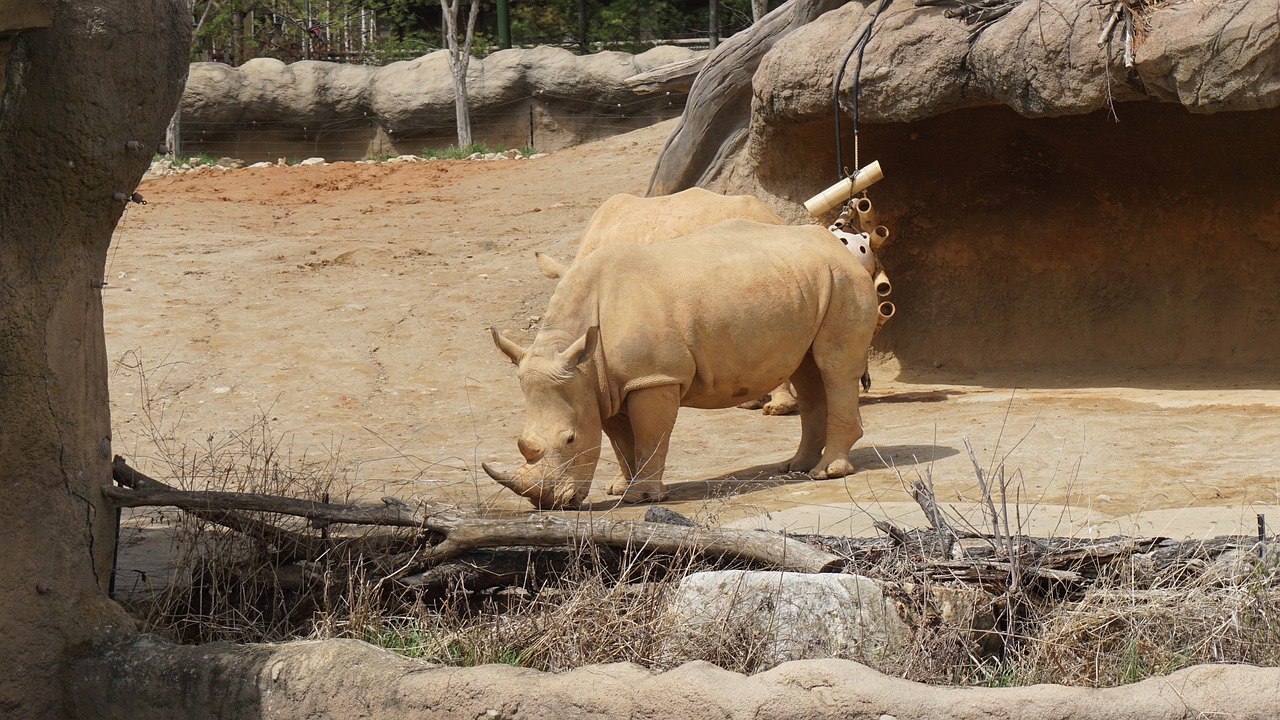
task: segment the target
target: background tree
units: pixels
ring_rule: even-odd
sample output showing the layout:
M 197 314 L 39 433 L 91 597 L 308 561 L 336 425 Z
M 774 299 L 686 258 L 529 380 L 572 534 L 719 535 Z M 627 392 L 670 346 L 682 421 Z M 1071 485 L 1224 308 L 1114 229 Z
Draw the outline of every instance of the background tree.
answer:
M 477 0 L 471 2 L 463 39 L 459 43 L 458 28 L 458 17 L 461 0 L 440 0 L 445 27 L 445 37 L 448 48 L 450 68 L 455 92 L 455 112 L 457 128 L 458 148 L 466 148 L 473 144 L 471 127 L 467 81 L 467 75 L 474 38 L 474 31 L 481 3 Z
M 415 58 L 448 45 L 441 40 L 445 29 L 444 11 L 436 0 L 328 0 L 323 3 L 306 0 L 192 0 L 195 29 L 191 60 L 212 60 L 237 65 L 256 57 L 272 57 L 287 62 L 310 59 L 377 64 Z M 502 47 L 506 25 L 499 20 L 505 5 L 509 13 L 512 45 L 555 44 L 586 53 L 601 49 L 640 52 L 660 41 L 708 41 L 712 6 L 717 7 L 719 36 L 727 36 L 747 27 L 779 0 L 642 0 L 542 0 L 511 3 L 505 0 L 493 5 L 482 4 L 476 23 L 476 44 L 472 54 L 482 55 L 490 50 L 490 39 Z

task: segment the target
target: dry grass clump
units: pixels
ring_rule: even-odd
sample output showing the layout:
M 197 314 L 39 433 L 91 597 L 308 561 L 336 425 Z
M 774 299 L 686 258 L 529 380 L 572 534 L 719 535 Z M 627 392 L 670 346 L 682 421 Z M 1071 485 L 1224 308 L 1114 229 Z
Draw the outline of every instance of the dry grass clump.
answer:
M 667 595 L 679 580 L 667 571 L 665 559 L 626 557 L 620 573 L 606 560 L 583 548 L 570 569 L 553 583 L 535 589 L 509 588 L 490 593 L 455 593 L 443 598 L 422 598 L 399 614 L 345 618 L 316 624 L 315 637 L 352 637 L 433 662 L 451 665 L 504 663 L 556 672 L 590 664 L 628 661 L 656 667 L 666 628 L 661 620 Z
M 1007 679 L 1023 684 L 1048 682 L 1095 687 L 1121 685 L 1200 663 L 1233 662 L 1273 666 L 1280 664 L 1280 575 L 1274 558 L 1259 559 L 1255 553 L 1228 553 L 1214 564 L 1203 563 L 1199 575 L 1188 577 L 1186 572 L 1151 583 L 1143 580 L 1131 562 L 1116 568 L 1115 572 L 1084 592 L 1080 599 L 1047 609 L 1038 621 L 1027 625 L 1017 651 L 1007 661 Z
M 326 567 L 295 565 L 287 550 L 186 513 L 166 515 L 172 535 L 169 565 L 176 570 L 173 582 L 157 587 L 152 584 L 148 597 L 130 607 L 149 629 L 185 642 L 233 641 L 242 642 L 274 641 L 296 637 L 298 628 L 317 608 Z M 334 456 L 318 460 L 292 454 L 274 434 L 266 418 L 258 418 L 246 430 L 219 437 L 210 435 L 199 445 L 177 442 L 172 434 L 153 434 L 160 463 L 170 481 L 180 489 L 265 493 L 327 502 L 336 476 Z M 261 516 L 288 531 L 307 532 L 305 520 L 279 515 Z

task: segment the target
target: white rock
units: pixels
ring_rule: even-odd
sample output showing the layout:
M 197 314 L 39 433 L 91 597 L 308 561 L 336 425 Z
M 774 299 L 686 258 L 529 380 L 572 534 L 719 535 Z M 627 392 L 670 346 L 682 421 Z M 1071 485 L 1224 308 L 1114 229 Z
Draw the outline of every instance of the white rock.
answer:
M 310 157 L 298 163 L 301 166 L 321 166 L 326 164 L 325 159 L 320 157 Z
M 274 165 L 273 163 L 265 161 L 249 165 L 248 168 L 258 168 L 273 167 Z
M 839 657 L 868 661 L 888 657 L 904 648 L 911 638 L 911 628 L 900 618 L 896 603 L 885 596 L 876 580 L 849 574 L 818 574 L 754 571 L 717 571 L 691 574 L 682 580 L 674 596 L 666 620 L 682 630 L 674 634 L 668 650 L 689 657 L 703 657 L 720 649 L 731 652 L 746 642 L 766 665 L 804 658 Z

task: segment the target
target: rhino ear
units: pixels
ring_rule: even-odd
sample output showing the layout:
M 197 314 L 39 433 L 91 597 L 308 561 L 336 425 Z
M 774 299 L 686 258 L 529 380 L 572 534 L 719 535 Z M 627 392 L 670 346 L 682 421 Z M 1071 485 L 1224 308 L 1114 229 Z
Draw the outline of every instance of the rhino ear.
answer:
M 495 328 L 492 327 L 490 329 L 496 346 L 510 359 L 512 363 L 518 365 L 526 354 L 526 350 L 504 336 Z
M 592 357 L 599 338 L 599 326 L 591 326 L 582 337 L 577 340 L 558 356 L 559 361 L 567 368 L 572 368 L 584 362 Z

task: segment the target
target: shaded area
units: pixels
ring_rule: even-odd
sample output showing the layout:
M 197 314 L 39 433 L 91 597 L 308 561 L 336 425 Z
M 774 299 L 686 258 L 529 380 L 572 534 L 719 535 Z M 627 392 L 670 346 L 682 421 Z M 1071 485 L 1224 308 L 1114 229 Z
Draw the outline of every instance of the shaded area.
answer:
M 685 502 L 742 495 L 770 488 L 816 482 L 805 473 L 779 473 L 777 469 L 783 458 L 777 462 L 748 467 L 710 478 L 668 484 L 668 502 Z M 876 447 L 858 445 L 850 452 L 849 457 L 856 469 L 904 467 L 922 464 L 958 454 L 958 449 L 939 445 L 896 445 Z M 580 510 L 587 511 L 605 510 L 624 506 L 619 499 L 584 504 Z M 830 482 L 839 483 L 841 479 L 835 479 Z
M 887 178 L 872 189 L 873 202 L 894 234 L 882 258 L 893 280 L 898 314 L 876 339 L 876 348 L 898 356 L 904 381 L 946 378 L 959 383 L 993 370 L 1017 384 L 1048 387 L 1073 384 L 1073 375 L 1103 374 L 1116 384 L 1163 387 L 1167 368 L 1211 387 L 1273 381 L 1269 366 L 1280 348 L 1280 203 L 1277 199 L 1274 169 L 1280 162 L 1280 147 L 1265 141 L 1280 120 L 1280 110 L 1202 116 L 1171 105 L 1132 103 L 1119 106 L 1119 124 L 1107 113 L 1030 121 L 1002 108 L 964 110 L 916 123 L 864 127 L 861 144 L 863 157 L 880 160 Z M 830 123 L 816 123 L 772 134 L 759 168 L 760 185 L 796 202 L 809 190 L 789 171 L 798 155 L 824 166 L 830 161 Z

